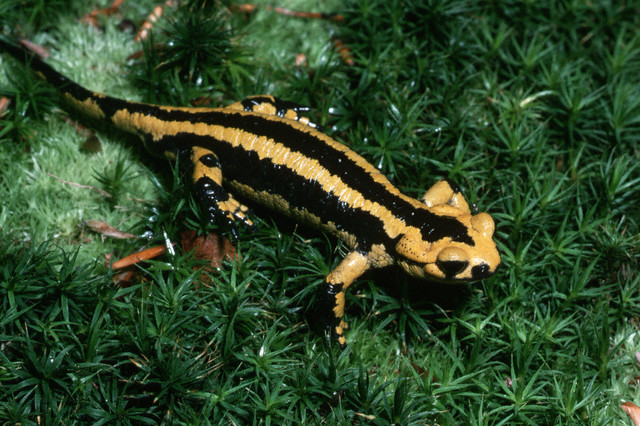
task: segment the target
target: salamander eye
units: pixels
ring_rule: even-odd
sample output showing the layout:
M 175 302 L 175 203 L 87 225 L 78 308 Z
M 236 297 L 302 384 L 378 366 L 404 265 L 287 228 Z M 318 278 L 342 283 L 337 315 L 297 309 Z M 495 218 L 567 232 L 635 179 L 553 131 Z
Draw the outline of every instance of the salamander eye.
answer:
M 483 212 L 476 215 L 472 216 L 471 221 L 472 227 L 486 237 L 491 238 L 495 230 L 495 224 L 492 217 L 488 214 Z
M 447 247 L 439 252 L 436 263 L 442 272 L 448 277 L 452 277 L 464 271 L 469 263 L 467 254 L 463 249 L 456 247 Z

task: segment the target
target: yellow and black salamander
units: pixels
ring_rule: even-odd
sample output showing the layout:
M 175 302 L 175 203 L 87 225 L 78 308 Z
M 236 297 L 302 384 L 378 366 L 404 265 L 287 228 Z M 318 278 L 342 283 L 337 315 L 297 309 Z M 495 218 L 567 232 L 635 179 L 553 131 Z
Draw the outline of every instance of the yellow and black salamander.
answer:
M 65 77 L 31 53 L 0 38 L 0 48 L 25 63 L 40 77 L 57 88 L 67 109 L 91 119 L 104 121 L 140 137 L 150 152 L 172 157 L 187 151 L 193 164 L 193 182 L 197 197 L 212 221 L 223 221 L 232 226 L 237 220 L 251 226 L 246 207 L 234 198 L 234 194 L 332 234 L 346 243 L 352 250 L 325 279 L 323 298 L 329 323 L 341 346 L 345 345 L 343 314 L 346 289 L 367 270 L 397 264 L 412 276 L 444 282 L 464 282 L 483 279 L 494 273 L 500 264 L 500 255 L 492 238 L 495 226 L 492 217 L 486 213 L 472 214 L 468 204 L 456 185 L 448 180 L 440 180 L 418 200 L 404 195 L 377 169 L 349 148 L 319 131 L 314 124 L 298 114 L 309 109 L 268 95 L 251 97 L 223 108 L 216 109 L 163 106 L 126 101 L 90 91 Z

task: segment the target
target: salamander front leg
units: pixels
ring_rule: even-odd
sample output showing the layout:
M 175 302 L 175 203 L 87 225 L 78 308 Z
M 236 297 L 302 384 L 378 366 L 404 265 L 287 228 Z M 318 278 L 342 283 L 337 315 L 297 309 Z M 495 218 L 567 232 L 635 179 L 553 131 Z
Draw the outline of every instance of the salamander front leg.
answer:
M 366 255 L 358 251 L 351 251 L 326 278 L 324 286 L 322 302 L 322 308 L 327 327 L 332 329 L 333 334 L 335 335 L 342 349 L 346 348 L 346 340 L 344 336 L 344 331 L 348 326 L 343 320 L 345 305 L 345 292 L 348 287 L 369 268 L 369 260 Z
M 468 203 L 462 194 L 457 184 L 451 180 L 447 179 L 443 179 L 434 184 L 421 198 L 421 201 L 430 207 L 447 204 L 459 209 L 465 213 L 470 214 L 470 209 Z
M 237 233 L 235 226 L 236 221 L 238 220 L 252 227 L 253 223 L 247 214 L 248 208 L 236 200 L 226 191 L 222 185 L 222 173 L 218 159 L 213 152 L 204 148 L 196 146 L 192 148 L 191 158 L 193 165 L 193 180 L 198 200 L 202 207 L 209 217 L 210 222 L 224 221 L 235 237 Z

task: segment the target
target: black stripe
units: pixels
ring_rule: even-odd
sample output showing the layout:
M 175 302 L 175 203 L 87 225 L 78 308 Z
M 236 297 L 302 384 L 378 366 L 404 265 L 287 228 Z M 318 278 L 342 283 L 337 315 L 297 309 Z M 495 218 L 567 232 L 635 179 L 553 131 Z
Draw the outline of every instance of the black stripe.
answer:
M 411 203 L 387 190 L 385 186 L 375 181 L 368 172 L 344 153 L 332 147 L 314 135 L 312 131 L 301 131 L 284 122 L 268 119 L 264 117 L 226 112 L 214 111 L 191 113 L 184 111 L 159 111 L 153 115 L 160 119 L 193 122 L 201 122 L 241 129 L 254 134 L 268 137 L 307 157 L 315 159 L 332 174 L 338 176 L 344 183 L 360 192 L 367 199 L 379 203 L 408 225 L 420 229 L 423 237 L 426 241 L 433 242 L 448 236 L 454 241 L 475 245 L 465 226 L 454 218 L 436 215 L 425 209 L 416 209 Z M 200 145 L 206 147 L 215 141 L 200 137 L 198 143 L 189 141 L 190 145 Z M 218 141 L 212 151 L 216 152 L 222 144 Z M 234 159 L 227 158 L 222 160 L 223 164 Z M 186 134 L 183 140 L 190 139 Z M 196 135 L 191 135 L 193 141 Z
M 383 184 L 376 182 L 372 176 L 359 164 L 349 158 L 345 153 L 330 146 L 312 133 L 307 131 L 303 132 L 285 123 L 260 117 L 251 117 L 235 114 L 227 117 L 226 125 L 233 127 L 244 129 L 249 132 L 270 138 L 307 157 L 315 159 L 330 173 L 339 177 L 345 184 L 363 194 L 366 199 L 377 202 L 387 208 L 397 217 L 409 225 L 420 229 L 426 241 L 436 241 L 449 235 L 453 240 L 475 245 L 473 241 L 469 236 L 466 227 L 454 218 L 438 216 L 425 209 L 416 210 L 414 206 L 402 198 L 389 192 Z
M 208 147 L 216 152 L 221 161 L 224 179 L 237 181 L 250 187 L 256 191 L 264 191 L 279 196 L 288 201 L 292 208 L 304 210 L 319 217 L 323 223 L 334 222 L 338 230 L 345 231 L 355 236 L 360 250 L 369 251 L 373 244 L 382 244 L 391 249 L 396 244 L 384 231 L 384 224 L 380 218 L 360 209 L 354 209 L 334 195 L 326 193 L 318 181 L 310 181 L 281 165 L 274 165 L 270 158 L 260 159 L 257 153 L 245 150 L 239 147 L 234 148 L 228 143 L 214 140 L 213 138 L 182 133 L 175 142 Z M 288 214 L 292 212 L 282 212 Z
M 288 201 L 292 207 L 304 209 L 317 216 L 325 223 L 333 221 L 339 229 L 344 230 L 356 237 L 362 250 L 368 250 L 372 244 L 383 244 L 390 250 L 396 242 L 384 230 L 384 221 L 367 211 L 352 207 L 341 201 L 334 195 L 327 193 L 317 181 L 310 181 L 282 165 L 274 165 L 270 159 L 260 159 L 256 152 L 247 151 L 239 147 L 233 148 L 229 143 L 206 136 L 201 136 L 184 133 L 176 136 L 172 143 L 202 146 L 216 152 L 220 160 L 224 178 L 237 181 L 249 186 L 257 191 L 264 191 L 279 195 Z M 441 230 L 438 226 L 452 222 L 461 226 L 457 220 L 438 216 L 431 213 L 426 209 L 413 209 L 411 220 L 420 224 L 426 239 L 433 242 L 445 237 L 454 237 L 450 228 Z M 439 222 L 434 224 L 427 221 L 435 219 Z M 170 142 L 163 139 L 164 143 Z M 471 237 L 466 237 L 472 242 Z

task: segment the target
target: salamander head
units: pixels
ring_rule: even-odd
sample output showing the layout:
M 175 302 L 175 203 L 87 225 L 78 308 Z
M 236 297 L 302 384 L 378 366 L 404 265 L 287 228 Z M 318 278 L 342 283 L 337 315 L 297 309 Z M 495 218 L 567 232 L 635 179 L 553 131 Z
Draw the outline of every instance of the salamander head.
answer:
M 474 281 L 486 278 L 493 274 L 500 264 L 501 260 L 495 243 L 492 238 L 495 228 L 494 222 L 490 215 L 486 213 L 472 215 L 449 205 L 428 209 L 443 219 L 441 226 L 449 225 L 450 229 L 439 230 L 441 237 L 434 241 L 428 241 L 423 238 L 424 231 L 413 227 L 399 239 L 395 247 L 397 255 L 397 261 L 410 275 L 426 279 L 449 282 L 463 282 Z

